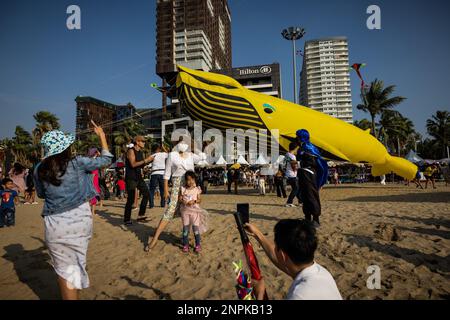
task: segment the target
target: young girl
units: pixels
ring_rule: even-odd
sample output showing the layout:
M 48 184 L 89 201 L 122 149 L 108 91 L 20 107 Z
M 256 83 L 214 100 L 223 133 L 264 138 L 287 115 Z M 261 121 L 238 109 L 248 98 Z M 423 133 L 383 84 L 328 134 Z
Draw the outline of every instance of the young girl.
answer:
M 180 210 L 183 224 L 183 252 L 188 253 L 189 251 L 189 234 L 191 224 L 195 239 L 195 246 L 194 251 L 198 254 L 201 250 L 201 241 L 200 234 L 206 232 L 207 228 L 207 211 L 200 208 L 199 204 L 201 200 L 200 196 L 201 192 L 201 188 L 196 186 L 196 174 L 192 171 L 187 171 L 185 175 L 185 186 L 180 189 L 179 201 L 181 204 Z
M 113 155 L 109 152 L 104 130 L 94 124 L 94 131 L 100 138 L 102 149 L 101 156 L 95 158 L 73 157 L 70 148 L 75 139 L 72 135 L 67 135 L 58 130 L 47 132 L 40 141 L 44 148 L 44 158 L 37 166 L 34 173 L 36 191 L 39 197 L 45 199 L 43 211 L 45 230 L 45 239 L 54 268 L 58 276 L 58 282 L 63 300 L 78 300 L 78 290 L 89 287 L 89 279 L 86 270 L 86 259 L 88 244 L 92 234 L 92 217 L 89 202 L 97 193 L 94 188 L 91 172 L 104 166 L 110 165 Z

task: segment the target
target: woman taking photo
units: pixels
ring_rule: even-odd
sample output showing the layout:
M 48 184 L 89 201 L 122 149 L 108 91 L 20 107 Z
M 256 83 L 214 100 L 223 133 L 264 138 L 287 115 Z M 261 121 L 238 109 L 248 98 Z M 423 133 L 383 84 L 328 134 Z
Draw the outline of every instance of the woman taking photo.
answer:
M 97 195 L 94 186 L 91 172 L 105 166 L 110 165 L 113 155 L 109 152 L 107 142 L 102 128 L 97 126 L 92 122 L 94 126 L 94 132 L 99 136 L 102 149 L 101 155 L 95 158 L 81 157 L 73 157 L 71 147 L 75 139 L 72 135 L 67 135 L 60 131 L 51 131 L 46 133 L 41 140 L 45 153 L 42 162 L 38 164 L 34 172 L 35 184 L 38 196 L 45 199 L 43 211 L 45 230 L 45 241 L 51 257 L 53 266 L 58 277 L 58 282 L 63 300 L 78 300 L 78 290 L 89 287 L 89 279 L 86 270 L 86 258 L 89 241 L 92 235 L 92 214 L 90 208 L 89 201 Z
M 151 242 L 145 247 L 145 251 L 148 252 L 153 249 L 156 245 L 160 235 L 167 225 L 172 219 L 179 205 L 179 192 L 181 187 L 185 183 L 184 178 L 186 171 L 194 171 L 194 163 L 197 163 L 200 159 L 200 157 L 189 151 L 188 153 L 189 145 L 183 141 L 180 141 L 174 149 L 174 151 L 169 154 L 166 164 L 164 176 L 164 198 L 169 200 L 169 180 L 172 180 L 172 189 L 170 195 L 170 199 Z

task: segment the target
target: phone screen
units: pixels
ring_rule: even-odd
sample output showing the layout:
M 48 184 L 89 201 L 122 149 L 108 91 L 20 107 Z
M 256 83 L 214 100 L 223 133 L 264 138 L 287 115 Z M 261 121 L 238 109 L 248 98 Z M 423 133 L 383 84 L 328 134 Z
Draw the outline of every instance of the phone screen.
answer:
M 241 218 L 243 224 L 248 223 L 249 223 L 249 204 L 247 203 L 239 203 L 241 204 L 237 204 L 237 212 L 240 214 Z

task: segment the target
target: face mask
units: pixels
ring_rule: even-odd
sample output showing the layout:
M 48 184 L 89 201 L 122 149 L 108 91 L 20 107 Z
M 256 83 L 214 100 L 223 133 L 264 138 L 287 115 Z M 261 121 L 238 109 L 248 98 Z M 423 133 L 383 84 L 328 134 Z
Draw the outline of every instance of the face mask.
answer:
M 189 147 L 186 143 L 181 143 L 179 144 L 178 145 L 178 151 L 183 153 L 187 151 Z

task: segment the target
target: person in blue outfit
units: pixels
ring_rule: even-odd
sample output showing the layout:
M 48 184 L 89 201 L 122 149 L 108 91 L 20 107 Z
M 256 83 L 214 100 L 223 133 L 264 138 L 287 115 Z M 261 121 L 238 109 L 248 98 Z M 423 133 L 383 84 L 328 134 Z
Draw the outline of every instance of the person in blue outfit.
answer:
M 300 161 L 300 168 L 298 171 L 298 178 L 301 198 L 303 203 L 303 212 L 305 216 L 305 220 L 312 221 L 316 227 L 320 226 L 321 205 L 319 191 L 321 187 L 325 184 L 328 174 L 328 167 L 326 161 L 321 157 L 320 150 L 310 142 L 310 135 L 308 131 L 304 129 L 296 131 L 297 141 L 300 147 L 297 154 L 297 160 Z
M 18 202 L 19 198 L 18 199 L 18 194 L 14 189 L 14 184 L 12 180 L 8 178 L 2 180 L 3 189 L 0 192 L 0 228 L 4 227 L 4 225 L 9 226 L 15 226 L 15 206 Z

